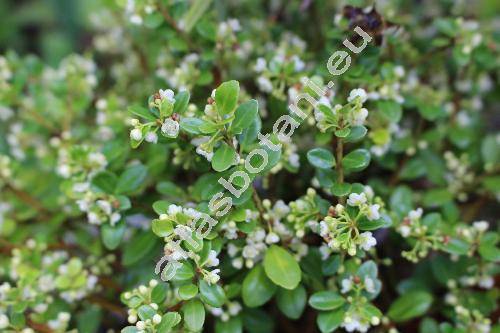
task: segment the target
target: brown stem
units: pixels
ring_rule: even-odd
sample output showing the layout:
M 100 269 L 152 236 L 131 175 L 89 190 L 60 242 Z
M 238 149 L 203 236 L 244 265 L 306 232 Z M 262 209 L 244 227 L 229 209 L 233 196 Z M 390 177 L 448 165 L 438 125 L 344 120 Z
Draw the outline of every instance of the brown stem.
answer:
M 6 189 L 16 196 L 17 198 L 27 205 L 34 208 L 40 213 L 44 215 L 47 215 L 48 213 L 47 209 L 44 207 L 40 201 L 29 194 L 29 193 L 22 190 L 16 188 L 10 184 L 6 184 Z
M 114 313 L 120 316 L 120 317 L 124 317 L 126 314 L 126 312 L 124 308 L 120 307 L 109 301 L 96 295 L 91 295 L 93 296 L 88 297 L 88 301 L 101 307 L 102 308 Z
M 177 24 L 168 11 L 167 8 L 160 4 L 159 7 L 160 12 L 164 18 L 167 23 L 181 36 L 188 45 L 190 49 L 194 50 L 196 48 L 189 37 Z
M 255 205 L 259 212 L 261 222 L 265 221 L 264 220 L 264 213 L 265 211 L 260 198 L 255 188 L 255 187 L 252 186 L 253 193 L 252 194 L 252 199 Z
M 344 173 L 342 161 L 343 157 L 343 143 L 342 138 L 337 138 L 336 153 L 336 160 L 337 165 L 336 169 L 337 173 L 337 183 L 342 184 L 344 181 Z M 344 204 L 345 202 L 345 198 L 346 197 L 342 196 L 338 199 L 340 204 Z

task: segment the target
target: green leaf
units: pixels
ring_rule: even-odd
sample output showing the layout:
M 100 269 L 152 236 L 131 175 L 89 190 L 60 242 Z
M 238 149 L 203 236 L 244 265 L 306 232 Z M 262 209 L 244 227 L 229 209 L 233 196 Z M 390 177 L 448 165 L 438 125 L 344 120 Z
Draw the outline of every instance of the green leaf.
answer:
M 239 92 L 239 85 L 238 81 L 232 80 L 222 83 L 216 90 L 215 95 L 215 99 L 218 113 L 222 116 L 230 114 L 234 111 L 237 105 L 238 98 Z
M 335 136 L 339 137 L 340 138 L 346 138 L 350 133 L 351 129 L 347 127 L 345 128 L 339 129 L 334 131 Z
M 438 207 L 443 205 L 453 200 L 453 196 L 451 192 L 446 188 L 437 188 L 426 191 L 422 199 L 422 202 L 425 207 Z
M 335 166 L 335 159 L 332 153 L 326 149 L 322 148 L 316 148 L 309 150 L 307 153 L 307 158 L 310 163 L 314 166 L 318 168 L 325 169 L 329 169 Z
M 112 227 L 111 224 L 104 224 L 101 229 L 101 238 L 104 244 L 107 249 L 112 250 L 116 249 L 119 245 L 122 239 L 125 232 L 126 226 L 124 222 L 121 222 Z
M 166 220 L 154 219 L 151 224 L 152 230 L 157 236 L 161 237 L 165 237 L 170 235 L 173 231 L 174 230 L 172 221 L 168 220 L 164 219 Z
M 251 307 L 257 307 L 262 305 L 266 303 L 274 294 L 277 288 L 267 277 L 262 266 L 258 265 L 251 270 L 246 276 L 243 282 L 242 289 L 242 298 L 246 306 Z
M 102 191 L 108 194 L 110 194 L 114 193 L 117 182 L 117 178 L 115 174 L 111 172 L 107 171 L 102 171 L 98 173 L 92 178 L 92 185 L 98 188 Z
M 344 156 L 342 160 L 342 164 L 345 169 L 349 171 L 361 171 L 369 165 L 370 161 L 370 153 L 365 149 L 357 149 Z
M 235 117 L 232 123 L 230 128 L 232 133 L 238 134 L 242 133 L 242 131 L 250 126 L 258 113 L 258 102 L 252 99 L 252 100 L 246 102 L 239 105 L 235 112 Z
M 188 300 L 194 298 L 198 293 L 198 288 L 196 285 L 192 284 L 187 284 L 187 285 L 180 286 L 178 291 L 179 297 L 183 300 Z
M 364 217 L 360 218 L 357 222 L 357 227 L 361 230 L 366 231 L 370 231 L 379 229 L 384 227 L 388 227 L 392 225 L 392 221 L 390 217 L 388 215 L 384 214 L 379 219 L 375 220 L 369 220 L 368 218 Z
M 319 328 L 322 333 L 328 333 L 332 332 L 338 328 L 343 321 L 344 315 L 344 311 L 341 309 L 337 309 L 339 310 L 324 312 L 320 312 L 317 318 L 317 324 Z
M 234 317 L 231 317 L 229 320 L 225 321 L 217 320 L 215 327 L 215 333 L 242 333 L 243 329 L 242 319 L 238 316 Z
M 174 113 L 181 114 L 184 112 L 187 107 L 189 103 L 190 95 L 188 91 L 181 91 L 176 94 L 174 98 L 175 102 L 173 110 Z
M 288 318 L 294 319 L 298 319 L 302 314 L 304 310 L 307 300 L 307 294 L 305 289 L 301 284 L 298 287 L 292 290 L 289 290 L 281 288 L 278 291 L 276 299 L 278 307 Z
M 156 310 L 151 307 L 152 306 L 146 305 L 142 305 L 138 310 L 138 315 L 141 320 L 153 319 L 151 318 L 156 314 Z
M 171 329 L 180 323 L 182 319 L 179 313 L 175 312 L 168 312 L 162 316 L 162 319 L 160 323 L 157 327 L 157 333 L 167 333 L 171 331 Z
M 181 129 L 186 132 L 194 135 L 201 134 L 202 132 L 199 127 L 205 123 L 202 119 L 196 118 L 192 118 L 188 117 L 186 118 L 182 118 L 179 123 Z
M 347 183 L 341 183 L 335 182 L 332 187 L 331 190 L 334 195 L 339 197 L 344 196 L 350 193 L 351 191 L 351 184 Z
M 320 291 L 315 293 L 310 297 L 309 301 L 309 305 L 315 309 L 320 310 L 333 310 L 338 308 L 345 304 L 345 299 L 340 295 L 335 292 L 331 291 Z
M 143 183 L 146 178 L 147 174 L 147 168 L 141 164 L 137 164 L 139 165 L 134 165 L 126 169 L 120 176 L 117 183 L 115 190 L 115 194 L 129 194 L 135 192 Z
M 500 262 L 500 249 L 497 244 L 499 240 L 499 234 L 494 232 L 486 232 L 481 238 L 478 250 L 480 255 L 486 260 L 496 262 Z
M 153 248 L 156 243 L 157 237 L 151 232 L 141 232 L 133 237 L 125 248 L 123 254 L 122 261 L 124 266 L 128 266 L 133 264 L 137 262 L 147 254 Z
M 276 284 L 286 289 L 290 290 L 295 289 L 301 280 L 301 273 L 299 265 L 293 256 L 286 250 L 276 245 L 271 245 L 265 254 L 264 263 L 265 274 Z
M 243 321 L 245 329 L 250 333 L 274 333 L 274 322 L 273 318 L 269 314 L 264 311 L 260 309 L 255 309 L 249 308 L 251 309 L 246 309 L 243 313 Z
M 168 284 L 161 281 L 152 289 L 151 294 L 151 301 L 157 304 L 158 304 L 162 303 L 165 299 L 169 290 L 169 288 Z
M 396 102 L 389 100 L 377 100 L 376 105 L 377 109 L 379 109 L 381 114 L 384 118 L 387 121 L 395 123 L 399 122 L 401 118 L 402 114 L 402 108 L 400 104 Z
M 226 299 L 225 293 L 221 286 L 216 284 L 209 285 L 205 280 L 199 280 L 199 287 L 201 296 L 201 300 L 205 303 L 211 306 L 219 308 L 223 305 Z
M 79 332 L 84 332 L 93 333 L 97 332 L 98 328 L 102 319 L 102 311 L 97 306 L 92 306 L 77 315 L 77 327 Z
M 355 127 L 351 127 L 349 135 L 346 137 L 344 139 L 345 142 L 356 142 L 360 140 L 365 136 L 367 132 L 367 128 L 363 126 L 353 126 Z
M 203 305 L 198 299 L 193 299 L 186 302 L 182 307 L 183 316 L 184 320 L 184 325 L 188 330 L 193 331 L 200 331 L 203 327 L 205 320 L 205 309 Z
M 149 121 L 154 121 L 157 119 L 156 118 L 153 114 L 152 115 L 148 109 L 141 106 L 132 106 L 128 108 L 128 110 L 129 112 L 140 117 Z
M 184 31 L 189 33 L 203 15 L 205 13 L 206 13 L 212 1 L 213 0 L 195 0 L 184 17 L 183 19 L 184 25 Z
M 398 186 L 393 192 L 390 198 L 390 206 L 391 210 L 398 213 L 401 218 L 405 216 L 409 211 L 413 209 L 413 194 L 410 188 L 406 186 Z
M 410 291 L 400 297 L 393 302 L 390 307 L 387 314 L 393 321 L 398 322 L 403 322 L 416 317 L 421 316 L 427 312 L 431 305 L 433 301 L 432 295 L 427 292 L 421 291 Z
M 237 152 L 234 149 L 224 142 L 223 142 L 219 148 L 216 151 L 211 161 L 212 167 L 215 171 L 221 172 L 226 170 L 234 164 L 237 156 Z
M 443 244 L 443 250 L 449 253 L 457 255 L 465 255 L 468 253 L 470 245 L 465 241 L 457 238 L 452 238 L 445 244 Z

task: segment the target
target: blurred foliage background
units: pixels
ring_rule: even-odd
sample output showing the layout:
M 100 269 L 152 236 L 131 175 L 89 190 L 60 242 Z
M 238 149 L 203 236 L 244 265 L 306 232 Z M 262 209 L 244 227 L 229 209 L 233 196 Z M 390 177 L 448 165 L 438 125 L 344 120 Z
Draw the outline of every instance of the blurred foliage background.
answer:
M 20 54 L 34 53 L 38 55 L 51 65 L 57 64 L 64 56 L 74 52 L 82 53 L 90 43 L 92 36 L 88 21 L 91 12 L 97 8 L 108 5 L 121 0 L 1 0 L 0 5 L 0 52 L 4 54 L 6 50 L 14 50 Z M 483 0 L 479 1 L 461 0 L 449 0 L 450 4 L 462 1 L 468 8 L 467 12 L 477 19 L 493 19 L 500 14 L 500 0 Z M 433 0 L 399 0 L 400 8 L 411 7 L 413 11 L 416 2 L 423 7 L 432 6 Z M 339 1 L 361 6 L 371 3 L 375 4 L 385 2 L 385 0 L 377 1 L 353 0 L 349 1 Z M 497 32 L 500 36 L 500 20 L 496 17 Z M 331 0 L 302 0 L 303 2 L 314 1 L 322 2 Z M 241 0 L 218 0 L 214 2 L 235 1 Z M 272 2 L 282 2 L 279 0 L 268 0 Z

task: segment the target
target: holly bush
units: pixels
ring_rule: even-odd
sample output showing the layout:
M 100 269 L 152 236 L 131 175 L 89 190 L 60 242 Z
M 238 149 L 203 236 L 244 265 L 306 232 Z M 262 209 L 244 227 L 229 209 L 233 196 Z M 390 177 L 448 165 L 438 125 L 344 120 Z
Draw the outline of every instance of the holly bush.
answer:
M 294 332 L 499 333 L 498 312 L 500 161 L 500 137 L 498 130 L 500 36 L 496 1 L 346 1 L 95 0 L 78 3 L 84 23 L 75 53 L 47 60 L 46 54 L 61 52 L 53 38 L 39 37 L 44 50 L 11 42 L 0 57 L 0 331 L 5 332 L 104 332 L 143 333 L 190 332 L 240 333 Z M 29 22 L 45 12 L 36 6 L 21 17 Z M 66 1 L 54 13 L 71 21 Z M 5 30 L 2 41 L 15 39 Z

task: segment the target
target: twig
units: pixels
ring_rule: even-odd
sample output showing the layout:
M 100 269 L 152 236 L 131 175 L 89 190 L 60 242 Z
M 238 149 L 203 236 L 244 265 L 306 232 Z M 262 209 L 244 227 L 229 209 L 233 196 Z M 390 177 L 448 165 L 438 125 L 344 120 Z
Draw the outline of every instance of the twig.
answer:
M 337 173 L 337 183 L 339 184 L 343 184 L 344 180 L 344 173 L 342 161 L 343 157 L 343 141 L 341 137 L 337 138 L 336 153 L 336 165 L 337 165 L 336 169 Z M 341 196 L 340 198 L 339 196 L 339 203 L 341 204 L 345 204 L 345 196 Z
M 258 209 L 261 222 L 265 221 L 264 220 L 264 208 L 262 204 L 262 202 L 255 188 L 255 187 L 252 186 L 252 191 L 253 189 L 252 195 L 252 199 L 257 209 Z

